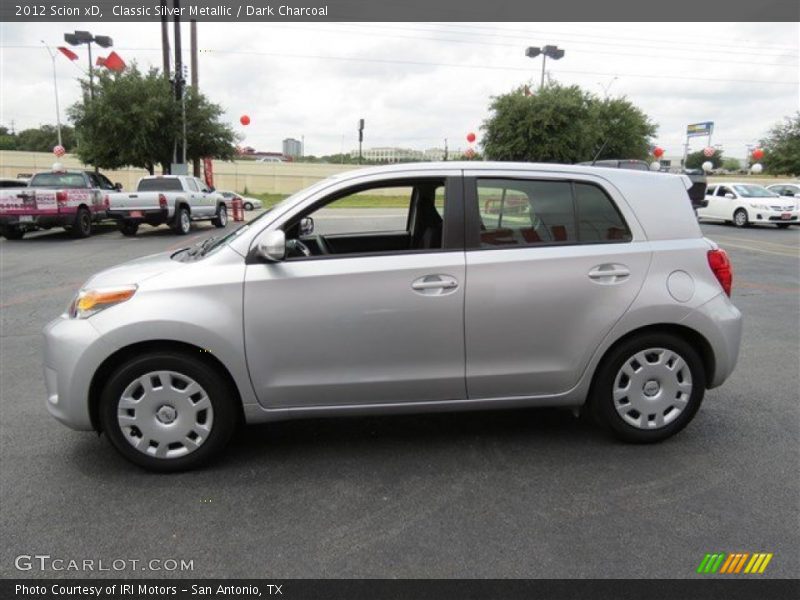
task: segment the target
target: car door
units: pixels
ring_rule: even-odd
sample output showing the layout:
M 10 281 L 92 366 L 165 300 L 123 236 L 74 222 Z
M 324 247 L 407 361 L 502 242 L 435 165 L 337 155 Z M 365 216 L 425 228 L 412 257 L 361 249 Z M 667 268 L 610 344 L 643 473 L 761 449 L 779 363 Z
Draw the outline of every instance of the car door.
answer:
M 650 246 L 619 192 L 592 176 L 568 180 L 562 173 L 532 177 L 526 172 L 470 171 L 465 173 L 467 286 L 465 301 L 466 388 L 470 399 L 549 395 L 564 393 L 576 385 L 596 348 L 631 304 L 644 282 L 651 256 Z
M 353 250 L 355 236 L 345 237 L 349 221 L 351 229 L 366 218 L 387 219 L 393 208 L 371 217 L 364 217 L 365 207 L 314 217 L 321 232 L 325 220 L 332 243 L 343 253 L 293 258 L 272 264 L 249 260 L 245 276 L 244 313 L 247 362 L 259 402 L 266 407 L 310 407 L 445 401 L 465 398 L 463 313 L 465 282 L 462 188 L 458 170 L 424 175 L 439 177 L 445 190 L 443 232 L 439 247 L 401 249 L 395 245 L 397 239 L 417 237 L 412 207 L 406 208 L 408 215 L 400 214 L 395 228 L 410 228 L 406 231 L 388 231 L 373 235 L 360 253 Z M 356 188 L 356 183 L 340 183 L 334 191 L 320 192 L 315 201 L 319 206 Z M 304 213 L 293 211 L 268 227 L 294 230 Z M 376 240 L 384 240 L 388 251 L 379 250 Z M 313 234 L 302 239 L 313 247 Z M 401 181 L 413 183 L 410 174 Z

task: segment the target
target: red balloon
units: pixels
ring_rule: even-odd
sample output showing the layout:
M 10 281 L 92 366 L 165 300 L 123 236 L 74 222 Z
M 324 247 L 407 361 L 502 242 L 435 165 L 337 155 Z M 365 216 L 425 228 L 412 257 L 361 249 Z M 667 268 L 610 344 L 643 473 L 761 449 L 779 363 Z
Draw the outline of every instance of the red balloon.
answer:
M 60 157 L 64 156 L 66 152 L 64 147 L 60 145 L 56 145 L 53 149 L 53 153 L 54 153 L 56 157 Z
M 664 155 L 664 149 L 660 147 L 655 147 L 653 151 L 653 155 L 657 158 L 659 158 Z
M 247 115 L 243 115 L 240 117 L 240 121 L 242 125 L 246 126 L 250 124 L 250 117 Z
M 709 146 L 705 148 L 704 148 L 703 152 L 705 157 L 713 157 L 717 150 L 713 147 Z
M 469 143 L 471 143 L 475 142 L 476 138 L 476 137 L 475 133 L 471 132 L 467 134 L 466 138 Z
M 756 160 L 758 160 L 762 159 L 764 155 L 764 151 L 760 148 L 755 148 L 752 153 L 752 157 Z

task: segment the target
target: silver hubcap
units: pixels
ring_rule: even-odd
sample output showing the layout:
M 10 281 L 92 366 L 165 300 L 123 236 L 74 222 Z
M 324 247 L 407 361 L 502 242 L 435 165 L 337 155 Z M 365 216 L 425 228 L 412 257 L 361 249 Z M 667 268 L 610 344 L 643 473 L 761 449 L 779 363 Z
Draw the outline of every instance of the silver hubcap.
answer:
M 655 429 L 663 427 L 675 420 L 685 409 L 691 396 L 692 388 L 691 370 L 681 356 L 674 351 L 662 348 L 652 348 L 637 353 L 624 362 L 615 379 L 613 389 L 613 398 L 615 409 L 624 421 L 639 429 Z
M 176 458 L 193 452 L 207 440 L 213 425 L 213 410 L 208 395 L 200 385 L 188 376 L 172 371 L 155 371 L 142 375 L 129 384 L 119 399 L 117 417 L 120 428 L 126 440 L 140 452 L 158 458 Z
M 187 212 L 183 211 L 181 214 L 181 229 L 184 231 L 188 231 L 190 228 L 190 220 L 189 216 Z
M 735 217 L 735 221 L 737 225 L 744 225 L 746 222 L 746 214 L 740 211 L 736 213 Z
M 219 218 L 221 223 L 224 225 L 227 223 L 227 211 L 224 207 L 220 209 L 220 213 Z

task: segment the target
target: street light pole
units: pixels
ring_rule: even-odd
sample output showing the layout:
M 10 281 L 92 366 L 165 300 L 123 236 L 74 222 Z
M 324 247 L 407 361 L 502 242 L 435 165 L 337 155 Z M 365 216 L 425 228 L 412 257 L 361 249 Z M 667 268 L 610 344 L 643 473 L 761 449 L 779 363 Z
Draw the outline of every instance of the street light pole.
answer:
M 528 47 L 525 52 L 526 56 L 530 58 L 535 58 L 541 54 L 543 58 L 540 83 L 539 89 L 541 90 L 544 86 L 546 62 L 547 57 L 557 60 L 561 59 L 565 54 L 565 51 L 554 45 L 547 45 L 541 48 L 539 47 Z
M 76 32 L 64 34 L 64 40 L 72 46 L 76 46 L 86 44 L 88 48 L 89 69 L 90 97 L 93 101 L 94 97 L 94 67 L 92 57 L 92 42 L 96 43 L 103 48 L 107 48 L 113 46 L 113 39 L 107 36 L 93 35 L 87 31 L 74 31 Z
M 59 100 L 57 84 L 55 54 L 50 49 L 48 45 L 42 40 L 40 40 L 46 49 L 52 61 L 53 77 L 57 122 L 57 131 L 58 145 L 63 147 L 62 140 L 60 114 Z

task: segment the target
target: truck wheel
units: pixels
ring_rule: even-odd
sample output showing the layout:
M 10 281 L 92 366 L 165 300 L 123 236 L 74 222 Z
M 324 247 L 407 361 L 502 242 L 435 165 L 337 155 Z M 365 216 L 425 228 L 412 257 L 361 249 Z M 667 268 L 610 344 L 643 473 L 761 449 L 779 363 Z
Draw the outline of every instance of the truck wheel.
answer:
M 191 220 L 189 210 L 184 207 L 178 209 L 175 217 L 175 221 L 173 227 L 174 232 L 180 235 L 185 235 L 189 233 L 191 228 Z
M 69 231 L 70 235 L 74 238 L 85 238 L 90 236 L 92 231 L 92 221 L 90 211 L 84 207 L 80 207 L 77 212 L 75 219 Z
M 205 361 L 191 355 L 169 351 L 156 351 L 132 358 L 117 369 L 107 381 L 101 394 L 99 415 L 103 430 L 114 447 L 128 460 L 149 470 L 165 472 L 183 471 L 199 466 L 220 453 L 228 442 L 238 421 L 237 396 L 223 377 Z
M 11 227 L 4 227 L 0 228 L 0 235 L 1 235 L 9 240 L 19 240 L 23 238 L 25 234 L 25 230 L 21 229 L 17 227 L 9 226 Z
M 216 217 L 212 221 L 213 225 L 218 228 L 225 228 L 228 222 L 227 209 L 225 205 L 221 204 L 217 210 Z
M 126 237 L 132 237 L 136 235 L 139 227 L 139 223 L 135 222 L 130 222 L 122 221 L 118 226 L 119 231 Z

